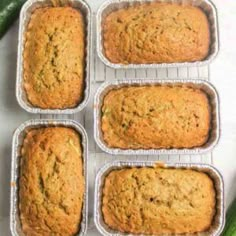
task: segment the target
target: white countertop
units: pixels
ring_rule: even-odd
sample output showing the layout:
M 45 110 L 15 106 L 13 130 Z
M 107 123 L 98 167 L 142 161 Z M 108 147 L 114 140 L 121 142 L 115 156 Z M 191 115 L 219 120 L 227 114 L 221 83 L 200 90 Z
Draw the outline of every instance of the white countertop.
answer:
M 236 89 L 236 48 L 235 44 L 236 34 L 236 1 L 232 0 L 214 0 L 218 10 L 220 29 L 220 52 L 218 56 L 210 66 L 210 80 L 215 85 L 219 92 L 220 97 L 221 119 L 221 129 L 222 129 L 220 142 L 213 152 L 213 164 L 220 170 L 224 177 L 226 202 L 227 207 L 235 196 L 236 198 Z M 12 133 L 21 123 L 29 119 L 38 118 L 40 115 L 31 115 L 20 108 L 16 101 L 15 94 L 16 62 L 17 42 L 18 23 L 17 21 L 0 42 L 0 184 L 0 236 L 6 236 L 10 235 L 9 223 L 10 187 L 11 146 Z M 89 0 L 94 11 L 103 0 Z M 97 235 L 96 230 L 92 230 L 86 235 Z M 79 114 L 69 118 L 79 119 Z

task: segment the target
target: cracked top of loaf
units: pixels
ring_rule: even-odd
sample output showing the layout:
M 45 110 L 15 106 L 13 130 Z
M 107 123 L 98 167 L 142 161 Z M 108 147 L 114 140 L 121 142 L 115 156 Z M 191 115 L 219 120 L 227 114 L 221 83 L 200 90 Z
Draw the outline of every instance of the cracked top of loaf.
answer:
M 78 105 L 81 101 L 83 97 L 84 85 L 85 44 L 85 36 L 84 21 L 82 13 L 78 10 L 70 7 L 43 7 L 35 10 L 32 15 L 28 24 L 25 36 L 24 55 L 24 68 L 23 72 L 24 80 L 24 87 L 29 102 L 34 106 L 45 109 L 57 109 L 72 108 Z
M 175 169 L 153 168 L 144 167 L 142 168 L 124 168 L 120 170 L 114 170 L 109 173 L 105 179 L 104 183 L 102 201 L 102 212 L 105 223 L 111 228 L 118 231 L 136 234 L 145 234 L 149 235 L 156 234 L 161 235 L 166 233 L 171 234 L 180 234 L 201 232 L 209 229 L 212 223 L 215 212 L 215 191 L 213 182 L 207 174 L 193 170 Z
M 80 224 L 82 217 L 83 198 L 85 190 L 85 182 L 83 172 L 82 150 L 80 136 L 76 131 L 70 128 L 56 127 L 32 129 L 26 136 L 23 143 L 20 169 L 19 190 L 19 205 L 20 219 L 24 235 L 31 236 L 50 236 L 54 235 L 69 236 L 75 235 L 80 229 Z
M 162 63 L 187 62 L 201 61 L 207 57 L 209 51 L 210 37 L 209 23 L 206 15 L 200 8 L 188 5 L 183 5 L 163 3 L 152 3 L 150 4 L 142 4 L 138 6 L 132 6 L 122 9 L 116 10 L 107 15 L 103 22 L 103 36 L 104 52 L 107 58 L 113 63 L 130 64 L 130 63 L 139 64 Z
M 157 85 L 155 86 L 129 86 L 110 90 L 104 97 L 102 108 L 101 127 L 104 140 L 108 146 L 112 148 L 131 149 L 144 149 L 177 148 L 189 148 L 198 147 L 204 145 L 208 140 L 211 124 L 211 109 L 207 95 L 202 90 L 188 87 L 189 86 L 177 86 Z

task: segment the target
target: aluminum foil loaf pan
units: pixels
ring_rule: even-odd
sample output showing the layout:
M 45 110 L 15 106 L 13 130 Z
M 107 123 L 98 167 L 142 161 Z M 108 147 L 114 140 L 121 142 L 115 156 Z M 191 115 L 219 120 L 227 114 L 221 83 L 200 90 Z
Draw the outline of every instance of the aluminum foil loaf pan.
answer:
M 12 235 L 17 236 L 24 236 L 24 233 L 22 232 L 19 214 L 19 198 L 18 194 L 19 188 L 20 159 L 21 155 L 21 148 L 26 134 L 32 129 L 46 127 L 68 127 L 74 129 L 80 136 L 82 141 L 83 155 L 83 172 L 85 180 L 85 192 L 83 201 L 82 218 L 80 228 L 80 232 L 76 235 L 86 235 L 88 221 L 87 216 L 88 218 L 88 180 L 87 169 L 88 147 L 88 140 L 86 132 L 82 126 L 78 123 L 74 121 L 70 120 L 48 120 L 31 120 L 24 123 L 14 132 L 12 146 L 12 153 L 11 176 L 11 183 L 10 216 L 10 227 Z
M 84 95 L 83 99 L 77 106 L 73 108 L 63 109 L 42 109 L 34 106 L 28 101 L 26 93 L 23 85 L 24 81 L 23 75 L 24 71 L 24 60 L 23 56 L 24 50 L 25 35 L 30 18 L 35 9 L 48 6 L 52 6 L 53 2 L 52 0 L 28 0 L 22 8 L 20 15 L 19 35 L 18 42 L 17 70 L 16 89 L 16 97 L 18 102 L 20 106 L 28 112 L 32 113 L 45 114 L 72 114 L 81 111 L 87 105 L 90 93 L 90 68 L 91 46 L 91 36 L 92 38 L 91 29 L 91 9 L 85 1 L 79 0 L 70 0 L 66 1 L 69 5 L 76 9 L 80 10 L 84 16 L 86 29 L 85 28 L 86 38 L 85 66 L 84 87 Z
M 218 22 L 217 15 L 217 11 L 215 5 L 209 0 L 108 0 L 103 4 L 101 6 L 97 12 L 97 51 L 98 55 L 103 62 L 106 65 L 116 69 L 135 68 L 160 68 L 164 67 L 201 66 L 209 64 L 216 56 L 218 52 L 219 48 Z M 208 18 L 210 28 L 211 40 L 210 48 L 208 56 L 204 60 L 200 61 L 192 62 L 177 63 L 143 64 L 126 64 L 128 65 L 123 64 L 113 63 L 105 56 L 103 45 L 104 45 L 103 38 L 103 29 L 102 24 L 107 15 L 114 11 L 132 6 L 138 5 L 146 3 L 151 3 L 153 2 L 163 2 L 167 3 L 188 4 L 201 8 L 206 14 Z
M 126 80 L 111 82 L 107 82 L 101 85 L 97 91 L 94 100 L 94 135 L 97 145 L 104 151 L 110 154 L 117 155 L 161 155 L 165 154 L 170 155 L 170 154 L 179 155 L 188 154 L 186 155 L 200 154 L 208 152 L 214 148 L 218 141 L 220 134 L 219 106 L 218 94 L 216 90 L 213 85 L 206 81 L 198 79 L 170 80 L 151 80 L 143 79 L 139 80 L 131 79 Z M 128 149 L 112 148 L 108 147 L 106 143 L 103 138 L 103 133 L 101 129 L 101 122 L 103 101 L 106 94 L 111 90 L 129 86 L 145 86 L 151 86 L 158 85 L 179 86 L 184 85 L 192 88 L 196 88 L 200 89 L 205 92 L 208 96 L 211 108 L 211 128 L 209 138 L 207 142 L 203 146 L 195 148 L 173 149 Z
M 222 231 L 224 226 L 225 218 L 224 193 L 224 187 L 223 178 L 217 169 L 212 166 L 204 164 L 181 164 L 167 164 L 163 165 L 167 168 L 184 169 L 190 169 L 205 173 L 209 175 L 213 181 L 215 186 L 216 196 L 216 212 L 211 226 L 209 230 L 205 232 L 201 232 L 192 234 L 180 234 L 183 236 L 218 236 Z M 115 162 L 107 164 L 100 169 L 97 174 L 95 184 L 95 197 L 94 220 L 97 228 L 102 235 L 110 236 L 125 235 L 135 235 L 133 234 L 123 233 L 112 229 L 108 227 L 104 221 L 102 211 L 102 197 L 103 191 L 104 181 L 106 177 L 110 172 L 114 170 L 118 170 L 123 168 L 142 167 L 154 167 L 157 163 L 153 161 L 143 162 L 139 161 L 129 162 L 119 161 L 115 161 Z M 181 235 L 179 234 L 170 234 L 173 235 Z

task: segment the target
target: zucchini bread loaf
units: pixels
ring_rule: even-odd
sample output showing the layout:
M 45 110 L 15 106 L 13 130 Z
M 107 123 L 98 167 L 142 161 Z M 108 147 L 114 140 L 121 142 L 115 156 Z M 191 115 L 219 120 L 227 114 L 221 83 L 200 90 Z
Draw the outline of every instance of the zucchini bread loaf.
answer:
M 45 109 L 59 109 L 72 108 L 78 105 L 83 100 L 84 80 L 85 46 L 84 20 L 81 12 L 70 7 L 45 7 L 36 9 L 32 15 L 26 31 L 24 50 L 24 86 L 28 100 L 33 106 Z
M 26 136 L 23 143 L 20 169 L 19 190 L 19 205 L 20 219 L 24 235 L 31 236 L 37 236 L 41 235 L 46 236 L 58 235 L 63 236 L 70 236 L 75 235 L 80 229 L 80 225 L 82 218 L 83 199 L 85 190 L 85 181 L 83 173 L 83 167 L 81 143 L 79 134 L 71 128 L 55 127 L 49 128 L 32 129 Z
M 109 14 L 104 20 L 102 24 L 103 30 L 103 39 L 104 53 L 109 60 L 114 63 L 130 64 L 131 63 L 138 64 L 188 62 L 199 61 L 205 59 L 209 53 L 210 36 L 209 23 L 206 15 L 200 8 L 188 5 L 183 5 L 163 3 L 153 3 L 149 4 L 142 4 L 138 6 L 132 6 L 122 9 L 116 10 Z
M 112 229 L 122 232 L 137 234 L 145 234 L 149 235 L 156 234 L 180 234 L 201 232 L 209 229 L 213 220 L 215 212 L 215 191 L 213 182 L 207 174 L 192 170 L 176 169 L 152 168 L 145 167 L 141 168 L 126 168 L 119 170 L 112 170 L 105 179 L 103 190 L 102 203 L 102 212 L 105 223 Z
M 133 86 L 114 89 L 108 92 L 105 96 L 103 101 L 101 123 L 101 127 L 103 134 L 103 138 L 107 145 L 112 148 L 131 149 L 148 149 L 152 148 L 156 149 L 165 148 L 189 148 L 198 147 L 204 145 L 208 140 L 210 130 L 211 116 L 211 110 L 207 95 L 203 91 L 185 86 L 177 86 L 157 85 L 155 86 Z

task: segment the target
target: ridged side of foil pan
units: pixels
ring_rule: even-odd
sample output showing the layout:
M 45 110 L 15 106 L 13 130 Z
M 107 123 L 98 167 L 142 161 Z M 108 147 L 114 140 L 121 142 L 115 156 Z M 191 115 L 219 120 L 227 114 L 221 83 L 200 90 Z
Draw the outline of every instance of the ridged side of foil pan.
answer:
M 208 152 L 213 149 L 218 142 L 220 135 L 220 126 L 219 107 L 219 103 L 218 94 L 216 90 L 213 85 L 206 81 L 198 79 L 190 79 L 164 80 L 130 79 L 103 83 L 98 89 L 95 96 L 94 101 L 94 137 L 97 144 L 102 150 L 110 154 L 117 155 L 161 155 L 165 154 L 170 155 L 170 154 L 179 155 L 187 154 L 188 155 L 196 154 L 200 154 Z M 189 148 L 179 149 L 136 149 L 138 150 L 131 149 L 109 148 L 103 138 L 103 133 L 101 129 L 101 114 L 103 103 L 104 96 L 111 90 L 129 86 L 152 86 L 157 85 L 179 86 L 184 85 L 192 88 L 196 88 L 200 89 L 205 92 L 208 96 L 211 108 L 211 127 L 210 136 L 206 144 L 200 147 L 188 149 Z
M 76 235 L 86 235 L 88 221 L 87 216 L 88 218 L 88 179 L 87 170 L 88 148 L 88 138 L 85 129 L 78 123 L 74 121 L 70 120 L 51 120 L 45 119 L 39 120 L 30 120 L 24 123 L 14 132 L 12 144 L 12 152 L 11 175 L 11 194 L 10 205 L 11 203 L 10 210 L 10 227 L 12 235 L 17 236 L 24 236 L 24 233 L 22 232 L 19 214 L 19 198 L 18 194 L 19 188 L 19 181 L 20 163 L 21 149 L 25 136 L 29 130 L 37 128 L 48 127 L 68 127 L 74 129 L 80 136 L 82 141 L 83 155 L 83 172 L 85 180 L 85 191 L 83 201 L 82 219 L 79 233 Z
M 180 164 L 164 164 L 165 168 L 186 169 L 191 169 L 206 173 L 210 176 L 213 181 L 215 186 L 216 196 L 216 213 L 212 224 L 209 230 L 205 232 L 201 232 L 192 234 L 181 234 L 183 236 L 219 236 L 223 229 L 225 221 L 224 191 L 224 185 L 223 178 L 219 171 L 212 166 L 204 164 L 178 163 Z M 107 164 L 100 169 L 97 174 L 95 184 L 95 199 L 94 218 L 95 224 L 97 228 L 102 235 L 110 236 L 127 235 L 135 235 L 133 234 L 124 233 L 113 230 L 107 226 L 103 219 L 102 208 L 102 200 L 104 181 L 106 177 L 111 171 L 124 168 L 141 167 L 153 167 L 158 163 L 154 161 L 143 162 L 139 161 L 128 162 L 122 161 L 115 161 Z M 180 234 L 170 234 L 176 236 Z M 162 234 L 165 235 L 171 235 L 169 234 Z
M 213 61 L 217 55 L 219 50 L 219 43 L 218 22 L 216 6 L 209 0 L 108 0 L 103 4 L 101 6 L 97 12 L 97 51 L 98 55 L 103 62 L 105 64 L 110 67 L 117 69 L 121 69 L 148 68 L 178 67 L 199 66 L 207 65 Z M 174 3 L 181 4 L 189 4 L 201 8 L 207 15 L 210 27 L 211 41 L 209 54 L 208 54 L 207 58 L 201 61 L 192 62 L 176 63 L 165 63 L 155 64 L 157 63 L 149 64 L 127 64 L 127 65 L 116 63 L 112 63 L 106 56 L 104 52 L 103 43 L 103 29 L 102 24 L 107 15 L 116 10 L 146 3 L 151 3 L 154 2 Z
M 24 60 L 23 56 L 24 50 L 25 35 L 30 18 L 32 14 L 35 9 L 48 6 L 52 6 L 52 0 L 28 0 L 22 8 L 20 15 L 19 33 L 18 44 L 17 67 L 16 90 L 16 97 L 19 104 L 22 108 L 28 112 L 32 113 L 43 114 L 73 114 L 82 110 L 87 105 L 90 94 L 90 69 L 91 47 L 92 35 L 91 10 L 87 3 L 82 0 L 68 0 L 69 5 L 76 9 L 80 10 L 84 16 L 86 29 L 86 51 L 85 53 L 86 57 L 85 62 L 84 91 L 84 95 L 83 99 L 75 108 L 61 109 L 42 109 L 34 106 L 28 101 L 26 93 L 23 85 L 24 81 L 23 75 L 24 71 Z

